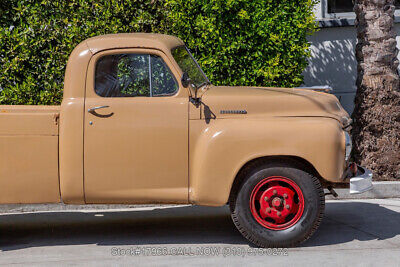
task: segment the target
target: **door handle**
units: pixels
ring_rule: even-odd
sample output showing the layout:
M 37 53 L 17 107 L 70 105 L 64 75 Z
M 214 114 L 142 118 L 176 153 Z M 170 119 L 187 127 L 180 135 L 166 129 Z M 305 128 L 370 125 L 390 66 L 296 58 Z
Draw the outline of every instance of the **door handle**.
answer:
M 107 105 L 103 105 L 105 106 L 100 106 L 88 109 L 88 112 L 91 113 L 96 110 L 104 108 L 108 108 L 110 106 Z
M 109 108 L 108 104 L 103 106 L 99 106 L 91 108 L 88 109 L 88 112 L 95 116 L 105 118 L 110 117 L 114 114 L 113 112 L 109 114 L 104 115 L 100 114 L 97 113 L 96 110 L 104 108 Z

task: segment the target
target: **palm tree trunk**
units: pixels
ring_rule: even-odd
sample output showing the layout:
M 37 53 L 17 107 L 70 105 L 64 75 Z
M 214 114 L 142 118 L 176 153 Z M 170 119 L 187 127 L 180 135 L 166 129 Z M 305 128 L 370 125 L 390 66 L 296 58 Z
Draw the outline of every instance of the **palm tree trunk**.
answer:
M 376 177 L 382 180 L 387 180 L 396 178 L 400 179 L 400 100 L 398 67 L 399 63 L 397 57 L 398 51 L 396 47 L 396 34 L 394 30 L 394 0 L 356 0 L 354 8 L 356 15 L 357 38 L 358 42 L 356 46 L 356 58 L 358 63 L 357 74 L 357 92 L 355 100 L 355 109 L 353 115 L 353 128 L 354 158 L 356 162 L 372 169 Z

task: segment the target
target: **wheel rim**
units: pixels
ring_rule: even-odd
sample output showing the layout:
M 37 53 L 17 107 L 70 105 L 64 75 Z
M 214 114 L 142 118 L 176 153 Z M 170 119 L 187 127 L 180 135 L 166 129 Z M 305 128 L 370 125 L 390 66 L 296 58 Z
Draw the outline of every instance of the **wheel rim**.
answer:
M 288 178 L 280 176 L 272 176 L 263 179 L 255 186 L 251 194 L 250 201 L 250 209 L 252 214 L 256 221 L 266 228 L 274 230 L 284 230 L 296 224 L 303 214 L 304 208 L 304 198 L 301 190 L 295 182 Z

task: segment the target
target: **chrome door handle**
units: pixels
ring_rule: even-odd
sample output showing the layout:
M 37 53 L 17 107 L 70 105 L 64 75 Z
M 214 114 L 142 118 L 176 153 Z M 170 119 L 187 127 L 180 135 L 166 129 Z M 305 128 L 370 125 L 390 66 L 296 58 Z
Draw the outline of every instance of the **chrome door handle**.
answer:
M 112 112 L 109 114 L 104 115 L 102 114 L 97 113 L 96 110 L 104 108 L 109 108 L 108 104 L 103 106 L 94 107 L 89 109 L 88 108 L 88 112 L 98 117 L 105 118 L 111 117 L 114 113 Z
M 88 109 L 88 112 L 91 113 L 92 113 L 96 110 L 104 108 L 109 108 L 109 106 L 107 105 L 103 105 L 105 106 L 100 106 Z

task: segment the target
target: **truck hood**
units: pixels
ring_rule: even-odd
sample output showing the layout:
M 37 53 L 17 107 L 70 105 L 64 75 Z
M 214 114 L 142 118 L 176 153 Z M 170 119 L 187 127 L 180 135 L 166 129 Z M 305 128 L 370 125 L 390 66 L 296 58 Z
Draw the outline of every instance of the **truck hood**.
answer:
M 217 119 L 232 118 L 276 116 L 281 117 L 329 117 L 337 120 L 345 126 L 351 122 L 350 118 L 348 114 L 343 108 L 338 100 L 334 95 L 326 93 L 313 91 L 308 89 L 282 88 L 231 86 L 214 86 L 212 85 L 200 93 L 203 102 L 202 109 L 202 117 L 212 116 Z

